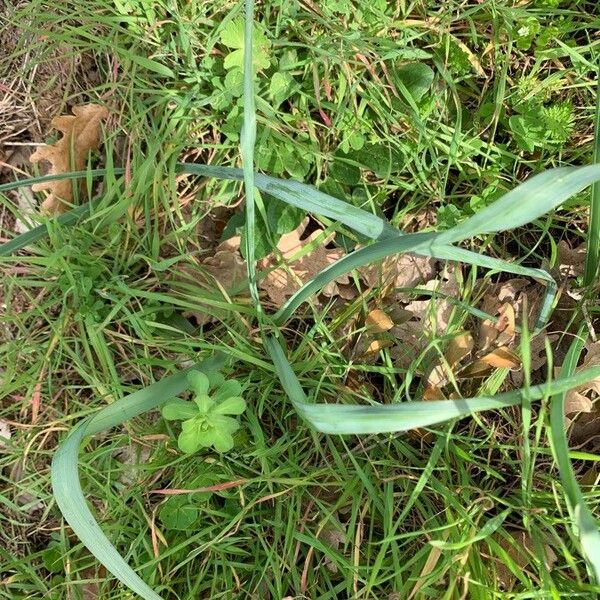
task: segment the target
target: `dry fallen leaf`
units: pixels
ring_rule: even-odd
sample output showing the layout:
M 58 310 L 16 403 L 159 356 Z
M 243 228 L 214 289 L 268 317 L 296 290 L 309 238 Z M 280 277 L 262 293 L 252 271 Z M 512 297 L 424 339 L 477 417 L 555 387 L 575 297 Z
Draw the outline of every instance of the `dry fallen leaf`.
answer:
M 433 332 L 441 335 L 445 333 L 452 313 L 454 309 L 454 305 L 450 302 L 434 295 L 437 294 L 453 297 L 457 296 L 459 292 L 459 286 L 456 274 L 456 266 L 451 266 L 445 268 L 438 278 L 427 281 L 424 285 L 416 287 L 417 291 L 421 289 L 424 290 L 434 292 L 431 297 L 424 300 L 413 300 L 408 303 L 405 308 L 421 321 L 421 325 L 424 330 Z
M 318 537 L 326 545 L 335 550 L 339 550 L 342 545 L 346 543 L 346 534 L 342 525 L 337 526 L 331 525 L 323 528 Z M 333 573 L 337 573 L 338 569 L 337 565 L 329 556 L 325 555 L 324 560 L 324 564 L 327 569 Z
M 544 286 L 522 278 L 514 278 L 501 283 L 491 284 L 486 285 L 480 309 L 488 314 L 503 317 L 500 313 L 506 311 L 505 304 L 510 304 L 514 311 L 514 318 L 515 322 L 521 323 L 523 319 L 523 311 L 525 299 L 527 300 L 527 317 L 530 330 L 533 330 L 538 316 L 544 293 Z M 496 325 L 489 321 L 485 321 L 481 324 L 478 339 L 478 347 L 485 348 L 487 329 Z M 506 317 L 510 319 L 512 315 L 506 314 Z M 510 343 L 506 341 L 497 343 Z
M 429 388 L 440 388 L 445 386 L 450 379 L 450 373 L 447 372 L 448 367 L 452 373 L 464 358 L 470 354 L 473 349 L 474 343 L 472 335 L 468 332 L 463 332 L 450 340 L 444 353 L 445 363 L 439 364 L 433 368 L 427 379 L 427 384 L 426 395 L 430 396 L 430 399 L 438 399 Z
M 310 219 L 306 218 L 297 229 L 282 236 L 278 242 L 277 247 L 283 258 L 288 261 L 287 268 L 279 267 L 277 258 L 273 255 L 268 256 L 259 262 L 259 269 L 269 269 L 275 266 L 259 283 L 259 287 L 266 292 L 269 298 L 278 308 L 304 284 L 334 262 L 344 256 L 344 251 L 339 248 L 326 248 L 327 244 L 332 241 L 334 235 L 328 236 L 307 254 L 294 262 L 290 262 L 296 254 L 323 234 L 323 229 L 318 229 L 312 233 L 305 239 L 301 239 Z M 348 289 L 341 290 L 342 286 L 349 284 L 350 280 L 348 276 L 343 276 L 327 285 L 320 293 L 329 296 L 347 295 Z
M 505 345 L 486 354 L 461 370 L 456 376 L 462 379 L 467 378 L 482 377 L 487 375 L 494 369 L 499 369 L 501 368 L 514 369 L 520 366 L 520 358 Z
M 567 391 L 565 398 L 565 415 L 578 414 L 573 420 L 565 419 L 566 424 L 570 429 L 570 436 L 573 443 L 579 445 L 600 434 L 600 422 L 597 417 L 599 408 L 595 408 L 594 403 L 588 396 L 589 392 L 593 391 L 600 396 L 600 376 L 573 389 Z M 586 344 L 586 352 L 581 366 L 577 368 L 576 373 L 588 368 L 600 365 L 600 342 Z M 557 375 L 561 369 L 556 369 Z
M 484 320 L 480 325 L 479 338 L 480 349 L 485 349 L 489 348 L 493 345 L 507 345 L 512 343 L 515 338 L 516 317 L 513 305 L 506 301 L 498 310 L 498 319 L 495 323 L 488 319 Z
M 394 325 L 394 323 L 390 317 L 381 309 L 374 309 L 366 316 L 365 323 L 368 331 L 375 333 L 381 333 L 390 330 Z
M 585 267 L 586 251 L 586 244 L 584 243 L 573 249 L 562 239 L 557 246 L 557 266 L 562 277 L 575 277 L 583 275 Z
M 435 275 L 435 258 L 405 253 L 388 257 L 380 261 L 361 267 L 358 271 L 366 283 L 370 288 L 387 288 L 391 290 L 398 288 L 412 288 L 430 281 Z
M 590 413 L 580 413 L 572 422 L 565 417 L 566 423 L 569 427 L 569 442 L 571 449 L 577 449 L 584 445 L 588 451 L 596 452 L 600 446 L 600 403 L 596 402 Z
M 73 107 L 73 115 L 65 115 L 56 117 L 51 121 L 52 126 L 64 135 L 54 144 L 39 147 L 30 158 L 31 162 L 36 163 L 44 160 L 51 164 L 50 174 L 60 174 L 84 169 L 90 151 L 98 149 L 100 142 L 100 127 L 101 121 L 107 118 L 109 113 L 105 107 L 95 104 Z M 50 214 L 55 214 L 65 212 L 73 200 L 73 190 L 72 179 L 63 179 L 34 184 L 31 189 L 36 192 L 46 190 L 51 192 L 42 204 L 43 210 Z
M 592 411 L 592 403 L 590 399 L 585 396 L 586 392 L 593 391 L 600 396 L 600 376 L 588 382 L 568 391 L 565 398 L 565 414 L 577 412 L 586 412 L 588 413 Z M 586 354 L 582 363 L 575 371 L 578 372 L 600 365 L 600 342 L 588 343 L 586 347 Z M 569 406 L 570 412 L 566 411 Z
M 206 271 L 216 279 L 224 289 L 230 290 L 245 281 L 247 276 L 246 264 L 239 253 L 240 237 L 236 236 L 223 242 L 217 247 L 213 256 L 205 258 L 202 263 Z
M 564 409 L 564 414 L 567 415 L 577 413 L 591 413 L 593 406 L 593 402 L 588 398 L 582 394 L 571 389 L 566 395 Z
M 512 541 L 507 539 L 503 536 L 496 534 L 492 536 L 498 544 L 504 549 L 519 570 L 525 570 L 530 563 L 533 557 L 536 556 L 536 551 L 533 541 L 527 532 L 521 531 L 512 531 L 506 531 L 512 539 Z M 494 557 L 496 575 L 498 583 L 503 591 L 511 591 L 517 581 L 517 577 L 512 573 L 500 557 Z M 556 554 L 548 544 L 543 544 L 544 556 L 544 562 L 549 571 L 557 560 Z
M 6 442 L 11 439 L 11 433 L 9 425 L 6 421 L 0 419 L 0 448 L 6 447 Z

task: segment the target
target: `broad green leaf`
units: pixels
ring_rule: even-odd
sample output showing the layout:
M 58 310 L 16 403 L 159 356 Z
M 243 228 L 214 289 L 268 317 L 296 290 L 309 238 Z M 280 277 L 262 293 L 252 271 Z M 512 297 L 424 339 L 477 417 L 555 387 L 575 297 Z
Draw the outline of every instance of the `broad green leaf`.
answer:
M 178 437 L 178 445 L 181 451 L 187 454 L 195 453 L 199 448 L 207 444 L 202 444 L 200 439 L 202 433 L 197 422 L 190 420 L 182 423 L 182 430 Z
M 224 382 L 213 394 L 213 398 L 215 402 L 219 403 L 230 397 L 236 396 L 240 395 L 242 390 L 242 386 L 240 382 L 232 379 Z
M 283 202 L 275 198 L 266 196 L 265 200 L 267 201 L 267 219 L 269 227 L 272 233 L 280 235 L 293 231 L 299 226 L 304 217 L 305 213 L 299 209 Z
M 217 404 L 212 413 L 224 415 L 240 415 L 245 411 L 246 407 L 246 403 L 244 399 L 240 397 L 229 397 Z
M 200 511 L 198 507 L 190 503 L 189 499 L 185 496 L 175 496 L 166 500 L 159 510 L 159 517 L 161 521 L 168 529 L 177 530 L 188 530 L 196 523 L 200 515 Z
M 198 408 L 194 403 L 180 399 L 175 399 L 168 402 L 162 407 L 161 412 L 163 417 L 168 420 L 184 420 L 192 418 L 198 414 Z
M 359 167 L 351 163 L 343 153 L 336 153 L 333 161 L 329 169 L 329 175 L 337 182 L 347 185 L 355 185 L 359 183 L 361 176 Z
M 379 178 L 388 178 L 393 169 L 393 165 L 397 160 L 396 154 L 392 152 L 391 148 L 383 144 L 366 144 L 359 150 L 348 152 L 348 159 L 358 163 L 364 166 L 375 173 Z
M 427 64 L 415 62 L 402 65 L 394 69 L 393 73 L 401 82 L 411 95 L 414 101 L 418 103 L 429 90 L 433 82 L 434 76 L 434 72 Z
M 227 452 L 233 448 L 234 444 L 233 439 L 231 435 L 228 431 L 224 430 L 215 429 L 213 433 L 214 437 L 213 445 L 217 451 L 222 453 Z
M 277 107 L 290 96 L 294 87 L 294 79 L 288 72 L 277 72 L 272 75 L 269 87 L 269 95 L 276 107 Z
M 240 423 L 234 418 L 220 414 L 212 414 L 211 417 L 211 422 L 216 429 L 221 429 L 231 434 L 237 431 L 240 427 Z M 238 413 L 228 413 L 231 414 L 240 414 Z
M 229 21 L 221 30 L 220 35 L 220 39 L 221 43 L 229 48 L 238 49 L 243 49 L 244 45 L 244 19 L 238 18 Z
M 195 396 L 194 401 L 196 405 L 198 410 L 198 414 L 203 415 L 207 414 L 211 410 L 215 404 L 215 401 L 211 397 L 206 394 Z
M 244 40 L 245 36 L 244 32 L 245 26 L 243 19 L 235 19 L 228 22 L 226 26 L 221 30 L 220 40 L 226 47 L 235 49 L 225 57 L 224 65 L 226 69 L 238 68 L 242 69 L 244 65 Z M 270 66 L 269 51 L 271 44 L 262 31 L 255 26 L 252 33 L 253 66 L 256 71 L 266 69 Z
M 221 372 L 215 371 L 206 372 L 206 376 L 207 376 L 209 381 L 210 389 L 216 388 L 222 385 L 225 380 L 225 376 Z
M 188 376 L 189 381 L 190 385 L 194 392 L 198 395 L 207 395 L 209 391 L 210 385 L 209 379 L 207 375 L 201 372 L 197 371 L 192 371 Z
M 243 94 L 243 76 L 240 70 L 236 69 L 228 71 L 225 77 L 224 82 L 224 86 L 227 91 L 232 97 L 237 98 Z

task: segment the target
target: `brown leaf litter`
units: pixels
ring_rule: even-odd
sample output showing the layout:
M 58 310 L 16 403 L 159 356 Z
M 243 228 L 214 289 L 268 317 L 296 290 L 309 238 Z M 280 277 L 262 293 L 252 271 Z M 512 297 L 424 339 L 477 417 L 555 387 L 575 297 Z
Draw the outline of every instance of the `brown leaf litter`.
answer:
M 258 262 L 259 268 L 267 271 L 266 276 L 259 281 L 259 288 L 265 291 L 269 299 L 275 307 L 279 307 L 303 285 L 330 265 L 344 256 L 344 251 L 340 248 L 327 248 L 333 240 L 336 234 L 329 234 L 310 250 L 305 250 L 324 235 L 324 229 L 318 228 L 303 239 L 302 237 L 310 220 L 307 216 L 302 222 L 298 228 L 291 232 L 283 235 L 277 244 L 277 251 Z M 336 296 L 344 297 L 349 291 L 344 288 L 350 283 L 349 277 L 345 275 L 326 285 L 320 293 L 327 297 Z M 281 262 L 277 254 L 285 261 L 284 266 L 280 266 Z
M 534 557 L 540 558 L 531 536 L 525 531 L 512 530 L 506 529 L 503 535 L 495 534 L 491 537 L 506 553 L 517 570 L 526 572 Z M 510 570 L 505 561 L 501 556 L 494 556 L 493 561 L 498 585 L 502 591 L 509 592 L 513 589 L 517 581 L 515 574 Z M 544 543 L 542 546 L 544 554 L 543 559 L 547 569 L 551 570 L 557 560 L 557 556 L 550 545 Z
M 73 115 L 66 115 L 55 117 L 52 121 L 52 126 L 64 135 L 54 144 L 39 147 L 29 160 L 34 163 L 47 160 L 51 165 L 49 174 L 60 174 L 84 169 L 90 152 L 99 149 L 101 134 L 101 122 L 107 118 L 109 113 L 105 107 L 95 104 L 73 107 Z M 51 192 L 42 204 L 42 209 L 49 214 L 57 214 L 65 212 L 73 201 L 73 182 L 69 179 L 61 179 L 33 184 L 32 190 L 36 192 L 46 190 Z
M 324 235 L 323 228 L 317 228 L 304 239 L 303 235 L 310 220 L 307 216 L 297 229 L 282 236 L 277 244 L 277 250 L 258 262 L 258 269 L 265 273 L 258 285 L 275 308 L 280 308 L 302 285 L 345 254 L 341 248 L 328 248 L 335 234 L 330 234 L 321 239 L 313 248 L 308 247 Z M 214 255 L 206 258 L 201 262 L 204 269 L 227 290 L 233 289 L 246 280 L 246 264 L 240 253 L 240 237 L 236 236 L 219 244 Z M 354 295 L 349 286 L 349 276 L 343 276 L 327 285 L 320 293 L 326 296 L 337 296 Z

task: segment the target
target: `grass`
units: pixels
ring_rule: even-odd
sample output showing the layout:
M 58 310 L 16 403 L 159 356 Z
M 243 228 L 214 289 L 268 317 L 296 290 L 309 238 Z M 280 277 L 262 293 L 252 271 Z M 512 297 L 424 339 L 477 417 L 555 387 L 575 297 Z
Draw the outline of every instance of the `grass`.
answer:
M 194 233 L 215 205 L 236 203 L 237 184 L 182 176 L 174 167 L 181 156 L 222 165 L 237 163 L 239 116 L 229 112 L 236 98 L 208 100 L 224 76 L 210 54 L 236 4 L 194 5 L 152 17 L 150 8 L 128 17 L 117 16 L 118 4 L 76 1 L 57 8 L 35 1 L 15 16 L 33 36 L 44 26 L 45 39 L 24 40 L 13 54 L 22 57 L 31 43 L 37 49 L 31 62 L 22 66 L 24 79 L 59 43 L 72 51 L 90 50 L 101 74 L 100 83 L 69 99 L 70 103 L 105 95 L 117 108 L 104 160 L 131 167 L 125 178 L 109 164 L 100 205 L 82 225 L 69 229 L 51 223 L 49 240 L 35 245 L 35 251 L 5 260 L 3 418 L 10 419 L 15 434 L 2 454 L 4 544 L 0 593 L 9 598 L 76 597 L 88 588 L 102 598 L 130 598 L 95 562 L 62 521 L 49 489 L 49 461 L 60 439 L 80 419 L 201 356 L 223 349 L 237 359 L 235 377 L 246 380 L 251 404 L 237 449 L 223 457 L 208 453 L 190 460 L 179 455 L 166 425 L 150 413 L 87 444 L 82 461 L 82 482 L 105 532 L 148 584 L 166 597 L 455 598 L 596 596 L 599 588 L 588 577 L 545 435 L 551 403 L 532 408 L 531 425 L 524 434 L 520 409 L 510 408 L 435 428 L 428 436 L 330 437 L 312 431 L 292 413 L 264 350 L 245 320 L 256 314 L 244 297 L 230 302 L 221 292 L 183 274 L 173 282 L 166 264 L 196 268 L 205 246 Z M 434 208 L 439 228 L 473 214 L 472 197 L 483 203 L 548 166 L 590 163 L 589 135 L 593 124 L 595 43 L 590 34 L 598 18 L 583 3 L 554 9 L 541 4 L 517 12 L 503 3 L 450 10 L 436 22 L 432 8 L 422 5 L 381 16 L 345 16 L 334 2 L 319 8 L 260 6 L 260 18 L 272 39 L 271 55 L 282 64 L 287 52 L 296 51 L 289 71 L 301 87 L 277 109 L 263 101 L 269 92 L 259 82 L 257 167 L 281 176 L 301 177 L 374 213 L 385 213 L 397 226 Z M 289 332 L 292 366 L 307 394 L 337 401 L 340 387 L 358 373 L 362 386 L 347 392 L 354 401 L 370 400 L 369 389 L 381 389 L 385 399 L 411 397 L 410 379 L 418 378 L 418 359 L 405 374 L 384 352 L 379 363 L 348 363 L 325 309 L 304 307 Z M 516 145 L 503 111 L 516 112 L 519 77 L 530 65 L 536 84 L 552 88 L 551 104 L 569 100 L 576 108 L 576 126 L 564 143 L 538 144 L 531 153 Z M 571 200 L 549 220 L 466 243 L 466 247 L 508 259 L 527 254 L 533 238 L 538 247 L 525 266 L 539 267 L 560 239 L 583 240 L 584 194 Z M 207 500 L 190 497 L 202 511 L 193 526 L 180 530 L 165 527 L 159 517 L 164 496 L 152 490 L 190 489 L 201 475 L 223 482 L 245 480 L 245 484 L 216 492 Z M 423 106 L 376 83 L 380 61 L 390 70 L 396 58 L 409 56 L 434 67 L 439 88 L 426 94 Z M 536 15 L 545 27 L 561 27 L 559 42 L 524 50 L 516 21 Z M 219 321 L 200 336 L 185 334 L 171 312 L 200 315 L 219 309 Z M 378 160 L 373 172 L 362 155 L 347 157 L 337 146 L 353 136 L 364 136 Z M 457 42 L 475 50 L 490 48 L 485 84 Z M 582 476 L 598 462 L 592 442 L 570 454 Z M 571 320 L 595 320 L 599 312 L 593 284 L 580 290 L 591 299 L 584 314 L 572 309 Z M 466 266 L 460 299 L 473 304 L 469 280 L 491 276 Z M 507 374 L 498 372 L 478 386 L 478 394 L 498 392 Z M 583 489 L 593 514 L 599 501 L 596 485 Z M 456 310 L 449 333 L 460 331 L 468 315 Z M 524 531 L 533 551 L 524 558 L 517 551 Z M 273 156 L 261 159 L 273 145 L 286 158 L 281 167 Z M 342 168 L 360 166 L 362 183 L 348 184 L 354 176 Z M 478 122 L 492 108 L 487 140 Z M 363 311 L 362 299 L 348 307 L 347 319 Z M 337 93 L 329 100 L 319 83 L 327 79 Z M 550 569 L 542 558 L 549 546 L 557 557 Z M 521 489 L 522 473 L 531 474 L 525 494 Z M 529 455 L 521 452 L 531 431 Z M 333 123 L 325 126 L 319 107 Z M 382 290 L 368 291 L 376 301 Z

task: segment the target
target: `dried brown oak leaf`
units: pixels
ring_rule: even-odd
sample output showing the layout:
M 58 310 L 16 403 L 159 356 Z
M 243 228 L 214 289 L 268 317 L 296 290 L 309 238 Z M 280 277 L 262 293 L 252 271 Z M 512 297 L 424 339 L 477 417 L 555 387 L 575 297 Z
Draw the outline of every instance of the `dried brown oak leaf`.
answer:
M 287 268 L 276 266 L 279 262 L 273 253 L 259 262 L 259 269 L 271 269 L 259 283 L 259 287 L 264 290 L 273 304 L 279 307 L 305 283 L 311 279 L 331 264 L 344 256 L 344 251 L 339 248 L 327 248 L 328 244 L 333 240 L 334 234 L 327 237 L 306 254 L 297 260 L 293 261 L 294 257 L 323 234 L 323 229 L 318 229 L 313 232 L 305 239 L 301 239 L 309 221 L 306 217 L 297 229 L 282 236 L 278 242 L 277 247 L 283 259 L 287 261 Z M 345 288 L 350 282 L 348 276 L 343 276 L 326 285 L 320 292 L 324 295 L 345 297 L 350 290 Z
M 565 415 L 576 413 L 591 413 L 594 408 L 594 404 L 591 399 L 587 396 L 588 392 L 593 391 L 600 396 L 600 376 L 588 382 L 568 391 L 565 398 Z M 600 365 L 600 342 L 586 344 L 586 354 L 581 366 L 577 368 L 576 372 Z
M 583 275 L 585 266 L 586 252 L 586 244 L 584 243 L 573 249 L 563 240 L 558 243 L 557 250 L 557 265 L 561 276 L 566 277 L 575 277 Z
M 84 169 L 90 152 L 98 149 L 100 142 L 100 122 L 108 117 L 108 111 L 105 107 L 95 104 L 73 107 L 73 115 L 65 115 L 56 117 L 51 121 L 52 126 L 64 135 L 54 144 L 39 147 L 30 159 L 33 164 L 44 160 L 51 164 L 50 174 L 54 175 Z M 33 184 L 32 190 L 36 192 L 46 190 L 51 192 L 41 205 L 45 213 L 56 214 L 66 212 L 73 200 L 73 190 L 72 179 L 63 179 Z
M 387 287 L 392 291 L 397 288 L 413 288 L 419 285 L 424 284 L 434 278 L 436 273 L 436 261 L 431 257 L 417 255 L 409 253 L 395 255 L 357 269 L 361 276 L 370 288 L 378 288 Z
M 247 273 L 246 264 L 239 252 L 240 240 L 240 236 L 236 236 L 221 243 L 217 247 L 213 256 L 205 258 L 202 263 L 206 271 L 228 291 L 243 283 L 247 277 Z

